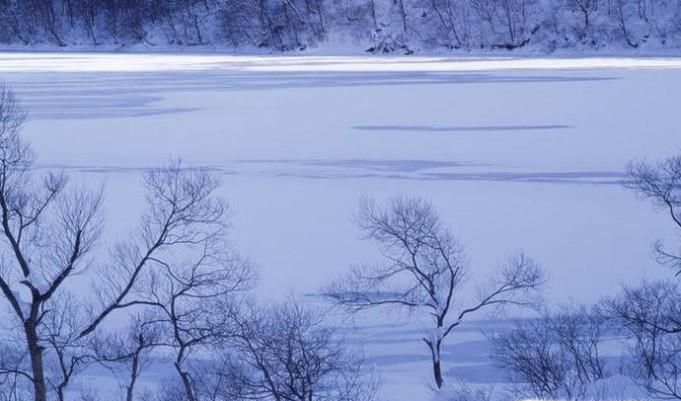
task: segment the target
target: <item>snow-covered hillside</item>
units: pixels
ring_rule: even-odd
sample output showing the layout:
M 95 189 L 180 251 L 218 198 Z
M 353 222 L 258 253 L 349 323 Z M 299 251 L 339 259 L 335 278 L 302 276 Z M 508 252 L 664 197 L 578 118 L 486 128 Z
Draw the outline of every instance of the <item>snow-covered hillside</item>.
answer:
M 506 52 L 512 50 L 527 52 L 645 52 L 678 49 L 681 44 L 681 7 L 677 1 L 641 0 L 354 0 L 345 1 L 325 0 L 183 0 L 179 1 L 85 0 L 3 0 L 0 4 L 0 44 L 8 48 L 84 48 L 165 50 L 169 49 L 265 52 L 276 51 L 299 51 L 311 48 L 341 52 L 407 53 L 431 51 L 486 52 Z

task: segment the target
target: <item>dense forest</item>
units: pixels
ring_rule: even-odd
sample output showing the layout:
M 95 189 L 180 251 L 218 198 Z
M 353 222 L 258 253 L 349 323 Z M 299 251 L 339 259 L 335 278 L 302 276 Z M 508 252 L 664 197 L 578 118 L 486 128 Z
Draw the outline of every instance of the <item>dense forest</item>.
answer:
M 281 51 L 300 50 L 320 45 L 351 44 L 366 51 L 383 53 L 440 50 L 460 50 L 529 49 L 533 51 L 550 52 L 562 49 L 650 49 L 677 48 L 681 43 L 681 0 L 0 0 L 0 44 L 6 47 L 39 46 L 124 48 L 137 45 L 152 48 L 198 46 L 206 48 Z

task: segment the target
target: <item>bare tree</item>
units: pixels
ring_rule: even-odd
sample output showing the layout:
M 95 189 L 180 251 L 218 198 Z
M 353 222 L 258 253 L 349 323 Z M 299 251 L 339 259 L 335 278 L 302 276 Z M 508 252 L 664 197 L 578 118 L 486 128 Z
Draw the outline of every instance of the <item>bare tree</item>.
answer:
M 614 0 L 614 15 L 619 31 L 627 44 L 632 48 L 636 48 L 640 45 L 633 38 L 633 31 L 629 25 L 632 19 L 630 14 L 633 13 L 629 10 L 635 7 L 635 3 L 625 0 Z
M 444 401 L 492 401 L 493 393 L 491 388 L 474 388 L 462 380 L 453 384 L 446 386 L 445 391 Z
M 609 313 L 625 330 L 633 340 L 630 352 L 634 362 L 627 365 L 626 372 L 645 388 L 652 396 L 662 399 L 681 399 L 681 290 L 677 283 L 661 282 L 644 282 L 640 287 L 625 288 L 620 296 L 607 300 L 605 304 Z
M 212 195 L 220 182 L 216 176 L 203 169 L 183 167 L 182 162 L 176 161 L 166 168 L 154 169 L 145 175 L 148 208 L 137 231 L 130 235 L 129 239 L 118 244 L 113 251 L 113 261 L 104 279 L 105 283 L 97 288 L 100 298 L 100 310 L 92 310 L 93 317 L 89 325 L 81 331 L 81 336 L 85 336 L 93 332 L 111 313 L 136 305 L 149 305 L 139 283 L 146 269 L 166 269 L 177 264 L 175 260 L 183 260 L 181 255 L 201 253 L 206 247 L 216 247 L 215 242 L 224 239 L 227 230 L 226 213 L 226 202 Z
M 205 169 L 186 168 L 179 162 L 172 163 L 169 167 L 151 170 L 145 177 L 148 206 L 138 229 L 112 250 L 110 260 L 97 260 L 96 267 L 107 268 L 94 285 L 98 302 L 86 302 L 89 307 L 84 316 L 69 316 L 76 308 L 72 301 L 63 303 L 68 297 L 67 285 L 73 276 L 83 272 L 94 263 L 92 251 L 103 227 L 100 215 L 101 191 L 92 191 L 85 188 L 69 188 L 65 175 L 53 174 L 38 178 L 32 169 L 33 157 L 30 146 L 21 138 L 20 129 L 25 117 L 12 91 L 2 85 L 0 89 L 0 221 L 2 228 L 0 247 L 3 257 L 0 267 L 0 292 L 9 305 L 12 316 L 21 328 L 30 362 L 30 372 L 24 376 L 31 381 L 35 401 L 47 401 L 49 383 L 61 395 L 83 360 L 72 352 L 113 313 L 135 306 L 158 307 L 160 302 L 151 302 L 144 290 L 144 277 L 165 274 L 174 279 L 175 287 L 189 279 L 195 288 L 195 280 L 206 279 L 198 269 L 209 265 L 217 271 L 219 263 L 226 263 L 217 274 L 229 278 L 241 275 L 228 260 L 218 257 L 217 249 L 230 249 L 226 239 L 226 203 L 213 195 L 220 181 Z M 56 357 L 61 379 L 56 381 L 46 377 L 45 351 Z M 196 274 L 188 276 L 183 273 L 185 265 Z M 187 290 L 188 298 L 197 298 L 195 293 Z
M 154 307 L 152 316 L 148 317 L 146 323 L 160 326 L 164 335 L 158 340 L 160 345 L 173 349 L 175 353 L 174 366 L 182 383 L 186 399 L 190 401 L 197 401 L 194 379 L 186 365 L 192 352 L 213 342 L 221 333 L 221 323 L 223 318 L 215 313 L 219 301 L 236 295 L 251 288 L 255 278 L 249 264 L 226 250 L 224 239 L 217 235 L 208 241 L 192 257 L 186 256 L 185 260 L 165 262 L 161 269 L 151 272 L 146 279 L 146 296 L 143 302 Z
M 602 356 L 601 350 L 607 335 L 613 332 L 609 317 L 598 304 L 592 307 L 581 306 L 575 307 L 564 307 L 560 310 L 550 315 L 552 332 L 557 344 L 568 357 L 571 368 L 571 383 L 577 390 L 570 393 L 585 392 L 591 384 L 603 379 L 608 375 L 605 360 Z
M 0 401 L 19 401 L 24 399 L 26 394 L 26 386 L 32 382 L 32 378 L 26 369 L 26 363 L 27 356 L 26 352 L 11 339 L 10 333 L 3 333 L 3 341 L 0 345 Z
M 62 21 L 62 16 L 58 11 L 57 7 L 59 6 L 56 1 L 50 0 L 26 0 L 25 2 L 29 10 L 34 24 L 43 29 L 58 46 L 62 47 L 67 46 L 62 37 L 60 26 Z
M 408 29 L 407 20 L 407 11 L 405 5 L 405 1 L 403 0 L 393 0 L 393 2 L 398 8 L 398 12 L 400 17 L 402 33 L 406 35 Z
M 509 261 L 491 281 L 490 288 L 480 292 L 478 299 L 467 306 L 462 306 L 455 302 L 465 282 L 466 275 L 470 270 L 465 262 L 462 247 L 451 232 L 445 228 L 440 218 L 430 203 L 422 199 L 398 197 L 382 208 L 371 200 L 363 200 L 360 207 L 359 224 L 365 238 L 378 244 L 386 260 L 385 264 L 375 267 L 364 267 L 353 269 L 351 273 L 333 284 L 325 290 L 325 295 L 333 301 L 353 312 L 381 306 L 391 306 L 414 311 L 423 311 L 433 322 L 432 331 L 422 338 L 431 353 L 434 380 L 439 389 L 443 384 L 441 353 L 444 341 L 469 315 L 485 309 L 510 305 L 530 305 L 533 300 L 531 296 L 544 282 L 544 276 L 540 268 L 530 259 L 522 255 Z
M 557 313 L 546 312 L 541 318 L 517 320 L 511 330 L 492 336 L 493 359 L 508 372 L 513 380 L 520 383 L 513 391 L 524 397 L 529 397 L 574 400 L 596 395 L 598 391 L 596 384 L 608 376 L 601 352 L 607 329 L 607 320 L 598 308 L 565 308 Z
M 643 198 L 652 200 L 655 205 L 668 213 L 674 225 L 681 231 L 681 156 L 676 156 L 655 164 L 644 162 L 630 163 L 627 168 L 627 179 L 625 186 L 635 191 Z M 681 274 L 681 245 L 676 252 L 667 251 L 659 240 L 655 245 L 658 262 L 669 266 L 676 271 L 677 276 Z
M 88 345 L 85 340 L 79 337 L 79 330 L 82 326 L 84 315 L 82 311 L 82 307 L 70 293 L 63 293 L 51 300 L 46 306 L 46 312 L 40 332 L 40 337 L 47 345 L 48 354 L 47 361 L 48 372 L 52 373 L 47 377 L 48 386 L 56 393 L 56 400 L 61 401 L 66 401 L 66 389 L 76 375 L 87 367 L 93 360 Z
M 582 27 L 579 33 L 580 39 L 585 40 L 593 35 L 593 22 L 594 16 L 598 10 L 601 0 L 566 0 L 566 5 L 568 9 L 577 11 L 581 15 L 582 23 Z
M 469 23 L 469 4 L 466 2 L 457 2 L 453 0 L 423 0 L 429 10 L 431 10 L 437 18 L 438 23 L 443 29 L 451 47 L 456 48 L 460 48 L 468 43 L 469 39 L 468 37 L 470 28 Z
M 45 344 L 40 339 L 40 329 L 48 312 L 45 307 L 61 289 L 66 280 L 75 273 L 83 271 L 88 265 L 87 257 L 99 236 L 100 226 L 99 213 L 100 197 L 99 193 L 81 189 L 68 190 L 65 176 L 52 174 L 39 178 L 35 176 L 31 170 L 33 159 L 31 149 L 20 136 L 20 129 L 25 117 L 12 91 L 3 85 L 0 89 L 0 208 L 2 231 L 3 262 L 0 268 L 0 288 L 14 315 L 21 323 L 31 364 L 31 377 L 36 401 L 47 401 L 47 389 L 44 365 Z
M 540 398 L 558 397 L 563 394 L 563 389 L 569 368 L 565 356 L 557 350 L 554 342 L 549 334 L 549 322 L 545 319 L 541 321 L 529 320 L 521 323 L 517 322 L 510 332 L 497 336 L 493 340 L 493 357 L 501 367 L 512 373 L 512 379 L 524 384 L 523 388 L 512 390 L 520 396 L 532 396 Z
M 225 315 L 230 317 L 230 327 L 225 332 L 224 345 L 232 351 L 203 374 L 204 383 L 203 387 L 209 400 L 234 401 L 259 400 L 294 401 L 373 401 L 376 395 L 377 382 L 370 364 L 343 342 L 335 329 L 325 324 L 320 313 L 312 309 L 304 307 L 295 301 L 289 301 L 285 304 L 265 308 L 253 306 L 235 308 L 233 303 L 223 308 Z
M 135 401 L 135 392 L 139 377 L 142 373 L 151 363 L 151 354 L 153 350 L 162 345 L 162 331 L 160 325 L 156 324 L 147 312 L 133 317 L 125 331 L 109 335 L 95 337 L 92 342 L 93 359 L 113 372 L 121 370 L 121 364 L 127 373 L 127 377 L 123 384 L 124 396 L 125 401 Z
M 485 25 L 489 26 L 490 39 L 487 40 L 489 45 L 494 48 L 501 48 L 509 50 L 525 46 L 529 43 L 531 36 L 536 33 L 539 28 L 537 12 L 537 2 L 533 0 L 470 0 L 471 7 L 476 13 L 480 22 L 478 28 L 480 32 L 484 32 Z

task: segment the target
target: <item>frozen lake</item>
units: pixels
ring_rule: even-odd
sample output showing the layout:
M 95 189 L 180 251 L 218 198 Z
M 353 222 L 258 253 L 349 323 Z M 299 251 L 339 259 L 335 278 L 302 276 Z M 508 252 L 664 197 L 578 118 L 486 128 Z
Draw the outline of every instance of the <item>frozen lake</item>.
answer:
M 420 195 L 430 198 L 466 246 L 475 277 L 482 279 L 510 254 L 522 249 L 542 264 L 551 275 L 546 297 L 552 302 L 589 302 L 616 291 L 620 284 L 670 274 L 651 260 L 651 243 L 657 239 L 678 240 L 666 218 L 619 185 L 625 164 L 632 159 L 660 159 L 680 152 L 679 97 L 681 90 L 681 59 L 485 59 L 322 57 L 245 57 L 206 55 L 124 55 L 0 53 L 0 77 L 14 87 L 31 113 L 25 132 L 36 149 L 41 167 L 60 167 L 87 182 L 106 182 L 108 225 L 119 236 L 134 222 L 143 200 L 139 180 L 140 171 L 178 156 L 192 163 L 214 168 L 224 175 L 224 194 L 232 205 L 234 239 L 240 250 L 259 266 L 262 280 L 258 290 L 269 298 L 314 292 L 352 264 L 378 261 L 374 247 L 359 240 L 352 216 L 362 195 L 384 198 L 399 194 Z M 421 385 L 427 378 L 427 355 L 416 340 L 419 333 L 401 325 L 395 338 L 366 343 L 387 372 L 423 365 L 422 374 L 400 381 L 402 386 Z M 450 349 L 452 362 L 462 361 L 472 366 L 484 365 L 484 344 L 463 332 L 459 340 L 474 343 Z M 377 340 L 387 328 L 377 326 L 367 338 Z

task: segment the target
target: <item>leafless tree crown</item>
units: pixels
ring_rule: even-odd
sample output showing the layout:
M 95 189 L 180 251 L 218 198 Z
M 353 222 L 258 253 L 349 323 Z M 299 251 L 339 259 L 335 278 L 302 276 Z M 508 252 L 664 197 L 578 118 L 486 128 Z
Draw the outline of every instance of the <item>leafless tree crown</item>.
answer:
M 441 352 L 443 342 L 466 317 L 480 310 L 511 305 L 531 305 L 535 300 L 533 296 L 544 281 L 542 270 L 530 259 L 523 255 L 511 259 L 490 281 L 490 285 L 479 292 L 478 299 L 466 306 L 460 292 L 470 271 L 464 256 L 463 248 L 452 233 L 445 227 L 436 211 L 428 201 L 418 198 L 398 197 L 381 206 L 371 199 L 364 199 L 360 202 L 359 225 L 365 239 L 376 242 L 386 262 L 376 266 L 365 266 L 356 268 L 325 290 L 325 295 L 333 301 L 353 312 L 380 306 L 392 306 L 414 311 L 423 311 L 433 322 L 432 331 L 422 338 L 431 352 L 435 382 L 438 387 L 442 387 Z
M 638 193 L 641 197 L 652 200 L 654 204 L 664 210 L 670 217 L 674 225 L 681 231 L 681 156 L 676 156 L 657 164 L 642 162 L 629 164 L 627 170 L 628 176 L 625 185 Z M 667 251 L 659 240 L 655 245 L 658 262 L 671 267 L 675 270 L 677 275 L 681 274 L 681 246 L 674 252 Z

